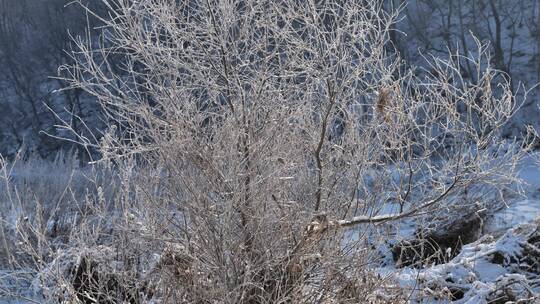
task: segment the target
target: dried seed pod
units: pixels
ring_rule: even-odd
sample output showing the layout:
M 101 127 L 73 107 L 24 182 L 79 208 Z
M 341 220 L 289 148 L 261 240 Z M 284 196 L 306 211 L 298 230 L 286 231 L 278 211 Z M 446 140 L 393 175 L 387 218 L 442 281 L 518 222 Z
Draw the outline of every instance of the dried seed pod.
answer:
M 390 96 L 390 89 L 387 87 L 383 87 L 379 89 L 377 101 L 376 104 L 376 110 L 379 115 L 383 118 L 385 122 L 389 123 L 390 120 L 388 114 L 388 105 L 389 107 L 391 101 Z

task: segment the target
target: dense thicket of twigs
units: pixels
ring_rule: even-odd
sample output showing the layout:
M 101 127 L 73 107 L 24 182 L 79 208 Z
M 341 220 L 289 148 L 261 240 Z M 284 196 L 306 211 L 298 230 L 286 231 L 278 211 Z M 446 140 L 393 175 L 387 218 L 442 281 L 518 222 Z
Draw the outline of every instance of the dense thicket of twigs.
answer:
M 407 294 L 392 289 L 393 284 L 373 273 L 377 244 L 386 237 L 375 226 L 411 217 L 441 215 L 452 210 L 482 208 L 503 198 L 504 191 L 515 191 L 515 164 L 526 154 L 530 144 L 501 138 L 501 129 L 519 107 L 508 80 L 490 66 L 486 48 L 478 43 L 479 58 L 467 58 L 454 53 L 447 59 L 427 58 L 430 67 L 422 77 L 403 67 L 401 59 L 390 50 L 389 35 L 397 14 L 383 10 L 379 1 L 212 1 L 106 0 L 110 14 L 101 18 L 105 26 L 100 41 L 79 40 L 72 56 L 76 64 L 62 67 L 65 82 L 99 99 L 112 124 L 98 145 L 79 135 L 80 143 L 101 149 L 103 158 L 95 165 L 113 169 L 116 189 L 108 198 L 97 188 L 96 199 L 87 198 L 85 218 L 72 223 L 78 236 L 49 251 L 33 252 L 47 296 L 74 299 L 87 303 L 143 302 L 152 299 L 170 303 L 357 303 L 368 299 L 385 302 L 406 300 Z M 463 60 L 475 69 L 478 81 L 472 84 L 463 79 L 459 69 Z M 346 238 L 348 226 L 357 231 L 355 239 Z

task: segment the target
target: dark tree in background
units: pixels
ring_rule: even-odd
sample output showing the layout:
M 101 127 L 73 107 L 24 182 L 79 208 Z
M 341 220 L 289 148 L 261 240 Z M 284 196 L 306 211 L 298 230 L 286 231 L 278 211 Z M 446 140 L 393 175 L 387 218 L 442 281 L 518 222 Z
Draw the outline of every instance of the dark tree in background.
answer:
M 55 151 L 75 148 L 83 159 L 87 152 L 81 147 L 74 146 L 68 141 L 60 141 L 53 136 L 66 137 L 55 125 L 62 124 L 62 120 L 69 121 L 72 128 L 82 134 L 99 127 L 99 111 L 92 98 L 83 95 L 81 91 L 77 89 L 56 91 L 66 85 L 56 78 L 58 66 L 71 62 L 72 58 L 65 50 L 69 50 L 72 39 L 80 35 L 84 37 L 96 36 L 94 32 L 87 32 L 87 27 L 94 29 L 97 24 L 91 16 L 87 16 L 79 5 L 68 5 L 72 1 L 62 0 L 37 1 L 33 0 L 0 0 L 0 91 L 0 153 L 10 156 L 20 150 L 47 158 L 53 155 Z

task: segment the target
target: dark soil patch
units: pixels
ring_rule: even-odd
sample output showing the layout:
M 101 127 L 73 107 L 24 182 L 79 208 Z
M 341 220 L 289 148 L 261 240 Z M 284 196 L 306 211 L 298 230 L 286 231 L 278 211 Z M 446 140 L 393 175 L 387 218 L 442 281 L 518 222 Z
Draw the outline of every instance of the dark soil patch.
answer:
M 425 265 L 438 264 L 444 263 L 459 254 L 463 245 L 473 242 L 480 236 L 483 220 L 481 216 L 475 214 L 470 216 L 464 217 L 451 223 L 444 231 L 436 231 L 431 233 L 427 233 L 423 231 L 418 231 L 415 233 L 416 239 L 404 240 L 394 245 L 392 249 L 393 258 L 396 263 L 397 267 L 404 267 L 409 266 L 421 268 Z

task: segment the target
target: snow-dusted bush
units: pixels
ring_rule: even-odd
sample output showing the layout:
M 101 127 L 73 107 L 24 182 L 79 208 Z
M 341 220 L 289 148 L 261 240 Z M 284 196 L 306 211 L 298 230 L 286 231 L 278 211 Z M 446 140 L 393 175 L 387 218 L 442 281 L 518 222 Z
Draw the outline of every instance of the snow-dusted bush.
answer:
M 127 281 L 123 291 L 138 286 L 144 300 L 171 303 L 358 303 L 368 299 L 385 302 L 403 301 L 408 294 L 388 291 L 380 301 L 381 289 L 394 287 L 393 283 L 370 272 L 378 253 L 373 248 L 388 235 L 376 235 L 373 225 L 429 214 L 441 218 L 447 211 L 480 208 L 502 197 L 505 190 L 514 190 L 516 164 L 525 154 L 529 145 L 501 138 L 501 129 L 519 107 L 508 80 L 489 66 L 489 56 L 480 44 L 478 58 L 466 58 L 453 54 L 446 60 L 430 58 L 431 72 L 421 78 L 403 66 L 401 59 L 389 50 L 389 32 L 397 14 L 384 11 L 379 1 L 200 1 L 104 1 L 111 14 L 103 17 L 103 38 L 98 46 L 92 41 L 77 40 L 76 64 L 62 68 L 67 82 L 98 99 L 111 120 L 110 128 L 98 144 L 79 136 L 84 145 L 100 147 L 103 157 L 100 163 L 117 171 L 118 194 L 109 199 L 88 200 L 93 211 L 72 230 L 78 237 L 64 245 L 73 249 L 105 246 L 116 251 L 115 286 Z M 72 274 L 64 279 L 80 301 L 97 295 L 113 298 L 118 295 L 99 282 L 77 290 Z M 475 67 L 479 79 L 474 85 L 463 79 L 460 70 L 462 60 Z M 348 227 L 359 227 L 358 237 L 347 241 L 344 233 Z M 123 66 L 109 62 L 110 57 L 122 58 Z M 131 274 L 131 280 L 116 279 L 117 274 Z M 93 277 L 91 268 L 84 277 Z

